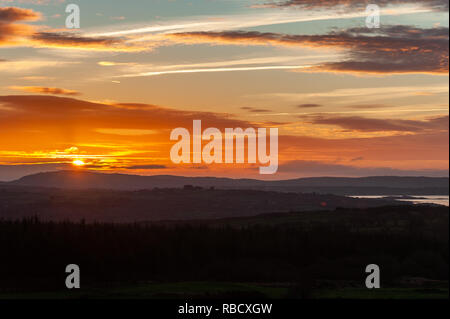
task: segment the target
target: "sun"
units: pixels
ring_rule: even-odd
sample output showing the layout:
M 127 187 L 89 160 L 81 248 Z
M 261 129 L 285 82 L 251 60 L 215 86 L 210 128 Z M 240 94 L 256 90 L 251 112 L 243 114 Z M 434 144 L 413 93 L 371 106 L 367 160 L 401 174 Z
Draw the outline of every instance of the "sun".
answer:
M 84 161 L 79 159 L 74 159 L 76 160 L 73 160 L 72 164 L 76 166 L 83 166 L 85 165 Z

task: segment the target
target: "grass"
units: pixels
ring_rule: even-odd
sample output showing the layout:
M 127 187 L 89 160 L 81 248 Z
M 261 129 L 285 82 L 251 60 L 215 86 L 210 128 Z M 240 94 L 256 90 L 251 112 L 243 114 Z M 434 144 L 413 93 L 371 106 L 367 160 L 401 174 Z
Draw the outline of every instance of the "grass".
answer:
M 177 283 L 153 283 L 119 286 L 80 289 L 58 291 L 52 292 L 20 293 L 16 293 L 6 294 L 0 293 L 0 299 L 76 299 L 83 298 L 96 299 L 100 298 L 115 299 L 171 299 L 198 298 L 244 297 L 248 296 L 258 298 L 278 299 L 283 297 L 287 290 L 286 288 L 252 284 L 242 283 L 192 282 L 181 282 Z
M 243 299 L 247 298 L 260 299 L 282 299 L 287 297 L 289 292 L 289 286 L 281 284 L 232 283 L 212 282 L 180 282 L 176 283 L 144 283 L 132 285 L 90 288 L 45 292 L 0 294 L 0 299 L 184 299 L 189 298 L 196 299 L 213 299 L 228 298 Z M 449 299 L 449 292 L 448 287 L 420 288 L 383 288 L 370 290 L 363 288 L 345 288 L 323 289 L 313 291 L 311 297 L 315 299 Z
M 449 299 L 449 292 L 448 287 L 444 288 L 384 288 L 376 289 L 354 288 L 346 288 L 331 290 L 325 290 L 319 291 L 314 294 L 314 297 L 320 299 Z

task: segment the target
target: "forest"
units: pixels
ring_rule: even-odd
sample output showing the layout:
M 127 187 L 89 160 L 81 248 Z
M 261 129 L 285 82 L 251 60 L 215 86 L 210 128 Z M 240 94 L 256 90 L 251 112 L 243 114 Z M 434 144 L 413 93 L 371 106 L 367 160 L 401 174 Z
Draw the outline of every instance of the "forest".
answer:
M 446 282 L 448 293 L 448 208 L 423 206 L 393 206 L 380 208 L 352 209 L 339 208 L 333 211 L 299 212 L 260 215 L 255 217 L 236 218 L 196 221 L 129 223 L 122 224 L 102 223 L 40 221 L 37 217 L 18 220 L 1 220 L 0 225 L 0 248 L 3 257 L 0 266 L 0 294 L 31 292 L 64 291 L 65 266 L 72 263 L 81 266 L 82 287 L 108 287 L 112 285 L 133 285 L 139 283 L 216 282 L 284 283 L 298 287 L 298 296 L 305 296 L 325 285 L 351 285 L 359 287 L 364 285 L 365 266 L 374 263 L 381 267 L 383 286 L 397 287 L 408 278 L 417 277 Z

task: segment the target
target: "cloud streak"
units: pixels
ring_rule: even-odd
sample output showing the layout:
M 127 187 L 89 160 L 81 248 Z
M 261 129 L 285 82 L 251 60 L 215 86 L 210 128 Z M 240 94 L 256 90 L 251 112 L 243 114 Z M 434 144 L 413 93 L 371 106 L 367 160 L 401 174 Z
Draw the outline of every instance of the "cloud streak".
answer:
M 290 46 L 317 48 L 332 48 L 338 50 L 343 50 L 347 52 L 343 60 L 318 64 L 307 69 L 311 71 L 317 71 L 384 74 L 389 73 L 415 73 L 444 74 L 448 73 L 448 46 L 449 42 L 448 29 L 442 27 L 430 29 L 423 29 L 406 26 L 390 26 L 379 29 L 353 28 L 322 35 L 299 35 L 237 31 L 177 33 L 169 36 L 175 40 L 185 44 L 207 43 L 229 45 L 257 45 Z
M 32 42 L 32 46 L 38 47 L 55 48 L 62 48 L 86 50 L 112 51 L 121 52 L 132 52 L 152 49 L 148 46 L 129 45 L 124 39 L 108 37 L 91 37 L 64 32 L 38 32 L 33 34 L 30 38 Z
M 276 8 L 297 7 L 303 9 L 312 9 L 337 8 L 347 9 L 364 8 L 369 4 L 376 4 L 383 7 L 395 5 L 416 5 L 418 4 L 433 9 L 433 10 L 448 11 L 449 7 L 449 2 L 445 0 L 287 0 L 281 1 L 273 1 L 254 7 L 269 7 Z
M 298 105 L 299 108 L 315 108 L 323 106 L 321 104 L 311 103 L 305 103 L 303 104 Z
M 22 91 L 30 93 L 48 94 L 53 95 L 62 95 L 73 96 L 80 95 L 81 93 L 77 91 L 60 88 L 49 87 L 29 86 L 9 86 L 10 89 Z
M 350 177 L 373 176 L 421 176 L 448 177 L 449 171 L 444 169 L 440 170 L 436 169 L 408 170 L 404 169 L 395 169 L 387 167 L 360 167 L 352 165 L 345 165 L 337 163 L 323 163 L 315 161 L 300 161 L 292 161 L 282 165 L 278 168 L 280 173 L 300 173 L 304 177 L 327 176 L 333 176 L 337 177 L 346 176 Z
M 283 11 L 266 13 L 229 15 L 209 17 L 210 16 L 201 16 L 194 19 L 181 21 L 172 21 L 165 24 L 149 25 L 123 25 L 118 29 L 99 31 L 93 31 L 88 33 L 89 36 L 100 37 L 135 36 L 139 35 L 141 37 L 130 38 L 136 41 L 147 41 L 145 34 L 150 34 L 149 40 L 152 35 L 163 35 L 175 33 L 196 32 L 207 32 L 232 30 L 295 23 L 317 21 L 347 19 L 362 17 L 366 16 L 365 10 L 353 10 L 350 12 L 337 12 L 332 10 L 328 12 L 322 10 L 314 11 Z M 396 15 L 403 15 L 428 12 L 432 9 L 419 6 L 404 7 L 396 8 L 394 7 L 382 12 L 383 16 Z
M 207 73 L 226 72 L 249 71 L 277 70 L 289 70 L 306 68 L 310 67 L 308 65 L 284 66 L 277 65 L 279 66 L 266 66 L 244 67 L 236 67 L 214 68 L 203 68 L 195 69 L 173 70 L 159 71 L 139 73 L 135 74 L 128 74 L 117 76 L 118 77 L 143 77 L 163 75 L 183 74 L 194 73 Z
M 388 131 L 405 132 L 409 132 L 438 131 L 447 132 L 449 127 L 448 121 L 450 117 L 446 116 L 437 117 L 422 121 L 416 120 L 392 119 L 385 119 L 369 118 L 357 116 L 337 116 L 315 115 L 313 116 L 302 116 L 301 118 L 314 124 L 321 124 L 338 126 L 344 129 L 365 132 L 384 132 Z

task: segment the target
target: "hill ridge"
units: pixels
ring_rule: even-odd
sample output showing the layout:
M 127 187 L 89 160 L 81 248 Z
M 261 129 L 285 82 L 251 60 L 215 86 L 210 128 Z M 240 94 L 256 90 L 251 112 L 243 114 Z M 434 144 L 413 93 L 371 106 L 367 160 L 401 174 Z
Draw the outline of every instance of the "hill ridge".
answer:
M 401 176 L 336 177 L 312 177 L 282 180 L 274 180 L 268 181 L 248 178 L 236 179 L 224 177 L 194 177 L 171 175 L 152 175 L 148 176 L 118 173 L 107 173 L 87 171 L 67 170 L 50 172 L 43 172 L 25 176 L 14 181 L 1 183 L 2 186 L 23 186 L 46 187 L 77 189 L 101 189 L 124 190 L 134 190 L 160 188 L 181 188 L 187 185 L 228 189 L 257 189 L 281 191 L 310 192 L 345 194 L 352 194 L 359 189 L 369 191 L 375 194 L 406 194 L 415 192 L 422 195 L 431 194 L 448 194 L 448 177 Z

